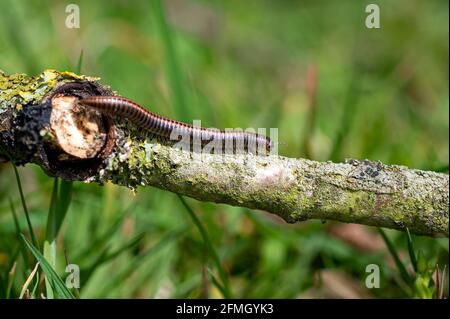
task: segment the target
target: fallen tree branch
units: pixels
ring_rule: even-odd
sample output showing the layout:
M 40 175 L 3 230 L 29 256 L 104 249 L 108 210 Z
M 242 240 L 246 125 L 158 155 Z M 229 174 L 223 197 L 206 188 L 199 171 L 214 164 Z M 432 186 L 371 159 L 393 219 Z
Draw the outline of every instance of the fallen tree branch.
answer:
M 449 178 L 447 174 L 411 169 L 401 166 L 388 166 L 379 162 L 351 160 L 341 163 L 321 162 L 277 156 L 233 155 L 220 155 L 191 153 L 157 142 L 130 123 L 113 123 L 99 114 L 69 109 L 66 103 L 84 96 L 114 94 L 109 88 L 98 83 L 95 79 L 70 73 L 49 70 L 36 77 L 28 77 L 23 74 L 8 76 L 0 72 L 0 156 L 11 158 L 16 164 L 37 163 L 50 175 L 72 180 L 102 183 L 107 181 L 133 188 L 140 186 L 152 186 L 192 197 L 201 201 L 209 201 L 263 210 L 276 214 L 288 222 L 296 222 L 311 219 L 334 220 L 403 230 L 407 228 L 412 232 L 429 236 L 448 235 L 448 222 Z M 78 136 L 75 142 L 71 137 Z

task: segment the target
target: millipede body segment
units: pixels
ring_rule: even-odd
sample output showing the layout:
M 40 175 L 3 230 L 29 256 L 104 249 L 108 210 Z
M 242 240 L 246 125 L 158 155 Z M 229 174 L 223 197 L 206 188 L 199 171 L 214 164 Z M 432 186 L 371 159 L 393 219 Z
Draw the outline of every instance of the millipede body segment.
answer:
M 189 124 L 166 118 L 151 112 L 138 104 L 126 98 L 115 96 L 93 96 L 80 99 L 79 104 L 94 108 L 111 117 L 118 117 L 127 119 L 137 126 L 157 136 L 171 140 L 185 140 L 187 137 L 190 145 L 194 145 L 200 142 L 202 146 L 211 142 L 223 149 L 227 150 L 232 148 L 234 152 L 241 149 L 245 152 L 257 153 L 261 154 L 261 149 L 265 152 L 269 153 L 272 146 L 272 142 L 270 138 L 264 135 L 251 132 L 239 131 L 231 131 L 206 128 L 195 126 Z

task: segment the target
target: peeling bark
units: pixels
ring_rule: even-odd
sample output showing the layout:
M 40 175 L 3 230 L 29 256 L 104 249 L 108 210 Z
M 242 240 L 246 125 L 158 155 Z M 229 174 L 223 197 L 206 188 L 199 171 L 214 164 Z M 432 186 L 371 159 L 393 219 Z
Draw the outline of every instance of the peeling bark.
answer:
M 309 219 L 334 220 L 404 230 L 408 228 L 413 233 L 434 236 L 448 236 L 448 222 L 449 178 L 447 174 L 411 169 L 401 166 L 388 166 L 379 162 L 351 160 L 342 163 L 320 162 L 276 156 L 260 156 L 240 154 L 230 155 L 197 154 L 177 149 L 154 139 L 129 123 L 118 121 L 114 122 L 98 114 L 90 114 L 88 122 L 80 120 L 86 113 L 78 111 L 60 117 L 60 122 L 50 120 L 56 111 L 53 97 L 82 97 L 92 95 L 109 95 L 114 94 L 109 88 L 98 83 L 96 79 L 65 72 L 58 72 L 49 70 L 36 77 L 0 74 L 0 155 L 9 156 L 16 164 L 37 163 L 51 176 L 59 176 L 66 179 L 102 183 L 109 181 L 132 188 L 139 186 L 152 186 L 192 197 L 202 201 L 209 201 L 263 210 L 276 214 L 288 222 L 297 222 Z M 90 152 L 85 148 L 69 150 L 61 144 L 73 142 L 66 135 L 69 128 L 82 131 L 89 136 L 81 142 L 94 145 Z M 78 120 L 67 122 L 68 116 Z M 99 142 L 97 133 L 105 139 Z

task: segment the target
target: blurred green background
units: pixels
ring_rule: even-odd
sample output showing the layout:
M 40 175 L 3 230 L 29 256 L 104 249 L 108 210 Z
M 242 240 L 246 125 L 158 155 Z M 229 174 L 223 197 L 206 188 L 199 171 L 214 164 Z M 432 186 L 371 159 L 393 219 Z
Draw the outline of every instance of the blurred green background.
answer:
M 348 158 L 368 159 L 448 173 L 448 118 L 449 114 L 448 73 L 448 1 L 380 0 L 381 29 L 365 28 L 366 6 L 372 1 L 268 1 L 196 1 L 192 0 L 150 1 L 48 1 L 0 0 L 0 68 L 8 74 L 22 72 L 33 75 L 47 69 L 75 71 L 82 55 L 81 73 L 98 77 L 120 94 L 150 107 L 154 112 L 182 120 L 201 119 L 204 126 L 224 127 L 278 127 L 280 155 L 338 161 Z M 377 229 L 357 225 L 310 221 L 296 225 L 287 225 L 267 213 L 185 199 L 208 233 L 208 239 L 202 237 L 192 215 L 176 195 L 153 188 L 141 188 L 135 194 L 123 187 L 74 183 L 70 208 L 58 237 L 56 249 L 57 271 L 64 280 L 66 262 L 79 264 L 82 270 L 80 296 L 102 298 L 243 297 L 247 298 L 396 297 L 425 297 L 416 284 L 407 285 Z M 22 242 L 17 237 L 9 199 L 16 210 L 22 233 L 29 234 L 11 164 L 3 164 L 0 168 L 0 297 L 18 297 L 35 261 L 21 257 Z M 29 165 L 19 171 L 34 230 L 40 241 L 44 236 L 54 181 L 37 167 Z M 414 250 L 419 252 L 428 270 L 448 264 L 448 240 L 413 236 Z M 413 272 L 408 254 L 406 233 L 386 231 L 407 271 Z M 367 289 L 364 284 L 367 264 L 378 264 L 381 270 L 380 289 Z M 66 7 L 70 2 L 80 6 L 80 29 L 65 28 Z M 215 261 L 212 251 L 218 253 L 220 267 Z

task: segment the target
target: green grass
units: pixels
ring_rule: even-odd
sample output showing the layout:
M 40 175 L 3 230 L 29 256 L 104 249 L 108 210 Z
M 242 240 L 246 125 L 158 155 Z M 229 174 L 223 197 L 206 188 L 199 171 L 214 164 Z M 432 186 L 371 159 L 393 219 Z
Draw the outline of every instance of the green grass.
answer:
M 205 228 L 199 219 L 190 207 L 182 196 L 178 195 L 178 197 L 188 213 L 192 220 L 195 225 L 199 231 L 205 244 L 208 253 L 213 260 L 218 271 L 222 283 L 217 282 L 215 278 L 213 273 L 209 273 L 213 282 L 219 289 L 222 293 L 224 298 L 232 298 L 232 294 L 231 294 L 226 273 L 222 266 L 221 262 L 217 253 L 211 241 Z
M 413 284 L 413 280 L 407 271 L 405 266 L 398 255 L 396 247 L 381 228 L 379 228 L 379 231 L 382 237 L 385 242 L 387 247 L 393 258 L 396 266 L 401 277 L 405 282 L 410 288 Z
M 73 299 L 74 297 L 70 291 L 66 286 L 66 285 L 58 275 L 53 268 L 54 266 L 50 264 L 35 246 L 22 235 L 22 238 L 28 248 L 32 253 L 34 255 L 40 266 L 43 270 L 45 274 L 46 278 L 46 282 L 49 282 L 49 284 L 52 289 L 52 298 L 54 290 L 56 297 L 67 299 Z M 35 297 L 38 296 L 34 293 L 31 295 Z
M 47 221 L 46 234 L 44 245 L 44 256 L 54 270 L 56 267 L 56 248 L 57 242 L 56 242 L 58 234 L 63 222 L 71 201 L 72 182 L 63 181 L 59 182 L 58 178 L 55 178 Z M 46 280 L 47 294 L 47 298 L 53 298 L 53 291 L 51 285 Z
M 34 232 L 29 213 L 26 203 L 24 193 L 23 195 L 22 183 L 16 166 L 13 162 L 12 164 L 12 168 L 13 167 L 19 193 L 21 202 L 26 219 L 27 224 L 28 228 L 33 244 L 37 247 L 39 247 L 39 245 L 36 236 Z
M 204 126 L 227 127 L 275 127 L 279 129 L 279 151 L 286 156 L 339 161 L 345 158 L 369 159 L 448 173 L 448 73 L 448 29 L 448 1 L 381 1 L 382 27 L 379 31 L 364 28 L 364 4 L 351 1 L 212 1 L 187 1 L 175 6 L 165 1 L 141 0 L 131 6 L 118 2 L 80 0 L 81 30 L 66 29 L 64 7 L 50 1 L 45 10 L 39 1 L 0 1 L 0 68 L 8 73 L 21 72 L 36 73 L 45 68 L 73 71 L 100 77 L 120 94 L 142 103 L 157 113 L 183 120 L 201 119 Z M 64 298 L 152 298 L 156 297 L 195 298 L 273 298 L 324 297 L 329 292 L 322 272 L 343 273 L 370 297 L 429 298 L 448 296 L 448 240 L 416 236 L 406 233 L 365 227 L 365 232 L 386 243 L 375 250 L 365 250 L 336 237 L 330 230 L 337 223 L 310 221 L 296 225 L 286 225 L 263 213 L 237 207 L 188 200 L 158 189 L 141 187 L 136 193 L 119 186 L 72 183 L 50 178 L 34 165 L 16 168 L 9 164 L 0 164 L 0 298 L 19 298 L 28 279 L 26 296 Z M 79 264 L 81 289 L 64 290 L 66 264 Z M 378 264 L 381 270 L 380 289 L 364 289 L 367 264 Z M 317 84 L 313 108 L 308 95 L 307 80 L 310 69 L 317 71 Z M 37 271 L 30 277 L 38 261 Z
M 190 107 L 187 100 L 186 87 L 184 80 L 183 74 L 180 68 L 178 58 L 176 52 L 175 37 L 168 25 L 163 6 L 160 0 L 150 0 L 153 16 L 157 26 L 158 35 L 161 40 L 161 45 L 164 50 L 165 71 L 171 92 L 171 100 L 177 116 L 184 121 L 188 121 L 191 117 Z

